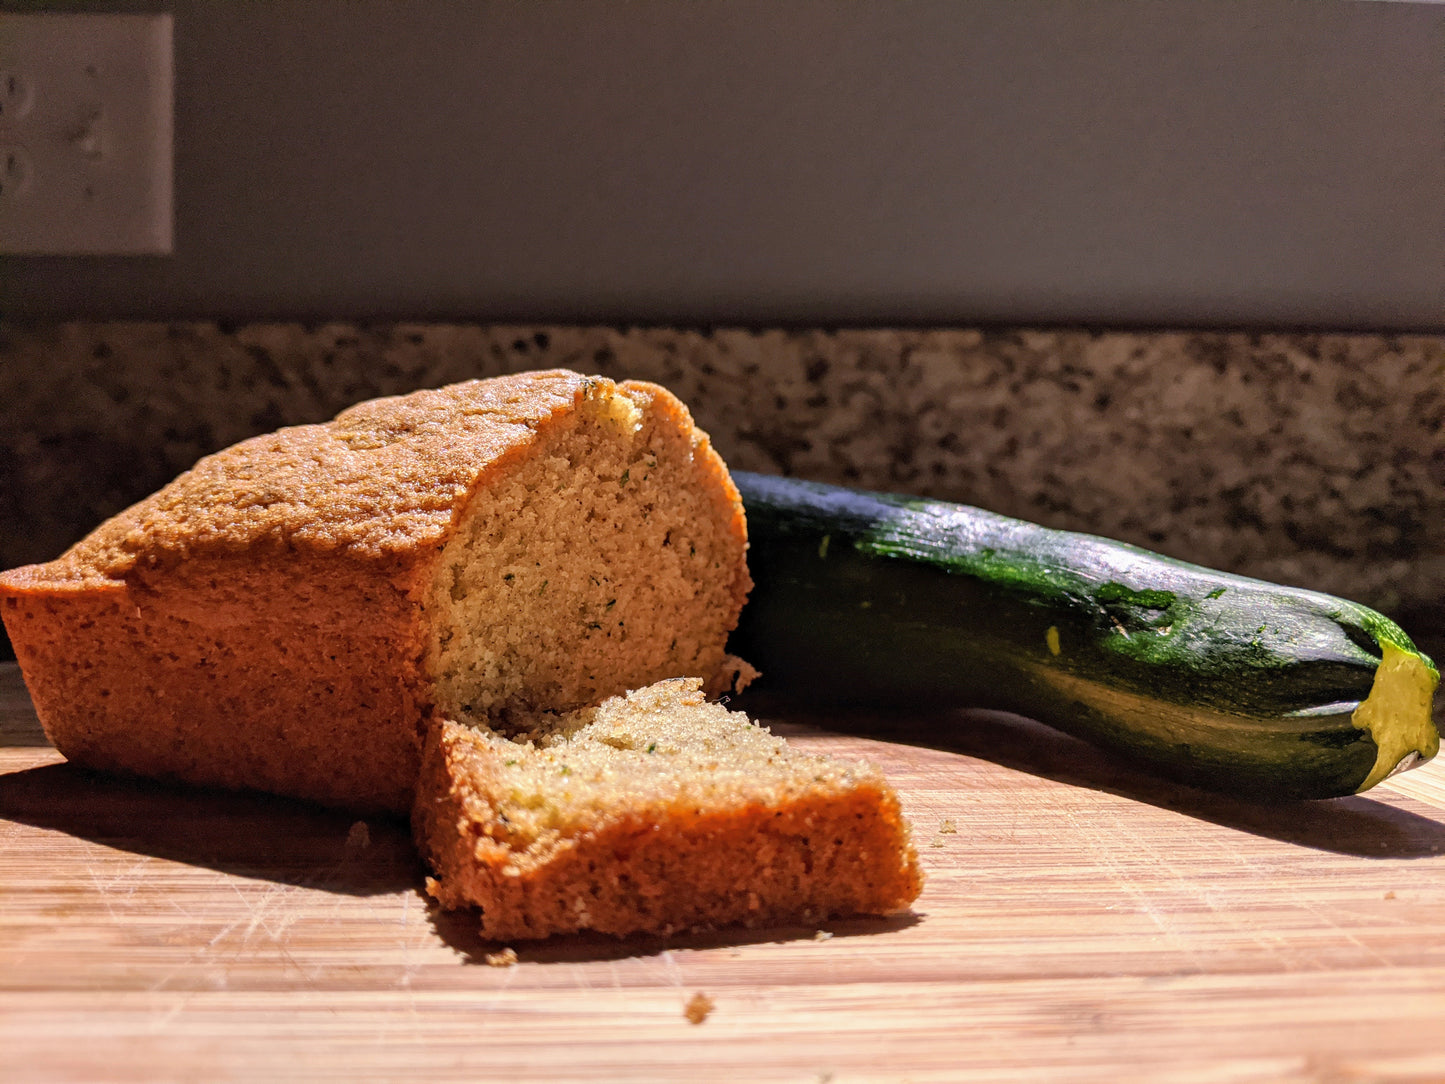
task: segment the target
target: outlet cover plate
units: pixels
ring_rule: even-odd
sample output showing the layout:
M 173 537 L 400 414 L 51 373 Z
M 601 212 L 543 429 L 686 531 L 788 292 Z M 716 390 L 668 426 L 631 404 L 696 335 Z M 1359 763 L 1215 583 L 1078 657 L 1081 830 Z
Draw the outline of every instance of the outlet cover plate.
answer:
M 173 248 L 173 17 L 168 14 L 0 14 L 0 255 L 170 254 Z

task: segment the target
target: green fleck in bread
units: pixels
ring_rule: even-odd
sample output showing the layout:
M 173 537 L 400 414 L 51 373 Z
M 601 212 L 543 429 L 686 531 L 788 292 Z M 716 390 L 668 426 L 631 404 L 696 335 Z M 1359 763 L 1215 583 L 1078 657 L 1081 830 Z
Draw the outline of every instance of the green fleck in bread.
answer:
M 444 907 L 479 906 L 484 935 L 509 941 L 586 930 L 619 934 L 668 931 L 733 924 L 813 923 L 836 915 L 887 913 L 903 909 L 917 896 L 922 881 L 896 797 L 875 768 L 795 751 L 743 715 L 706 701 L 698 679 L 674 679 L 569 713 L 514 712 L 489 727 L 440 721 L 429 738 L 412 820 L 417 841 L 436 873 L 428 888 Z
M 356 809 L 410 810 L 427 728 L 440 719 L 487 719 L 500 710 L 567 710 L 667 677 L 699 673 L 726 685 L 731 664 L 723 649 L 749 588 L 742 509 L 725 467 L 681 403 L 662 388 L 556 371 L 509 376 L 359 404 L 326 424 L 286 428 L 211 455 L 161 491 L 104 524 L 59 559 L 0 575 L 0 607 L 45 731 L 62 754 L 83 765 L 218 786 L 262 789 Z

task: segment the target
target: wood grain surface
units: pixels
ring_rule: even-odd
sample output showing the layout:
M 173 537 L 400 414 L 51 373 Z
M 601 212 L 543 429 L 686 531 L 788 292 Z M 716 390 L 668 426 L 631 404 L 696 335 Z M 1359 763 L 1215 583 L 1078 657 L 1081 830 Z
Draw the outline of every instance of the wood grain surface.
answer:
M 800 929 L 734 930 L 667 941 L 576 938 L 518 946 L 515 966 L 490 966 L 473 917 L 429 910 L 405 827 L 256 796 L 205 793 L 81 773 L 46 745 L 13 664 L 0 668 L 0 1081 L 432 1080 L 845 1081 L 1321 1082 L 1445 1080 L 1445 771 L 1438 764 L 1398 777 L 1365 796 L 1297 806 L 1244 803 L 1154 781 L 1044 727 L 1002 715 L 971 712 L 896 722 L 897 743 L 839 735 L 796 715 L 767 717 L 800 746 L 877 761 L 899 787 L 929 879 L 913 915 Z M 698 1024 L 686 1012 L 698 993 L 713 1005 Z M 877 728 L 879 719 L 847 718 L 846 728 Z

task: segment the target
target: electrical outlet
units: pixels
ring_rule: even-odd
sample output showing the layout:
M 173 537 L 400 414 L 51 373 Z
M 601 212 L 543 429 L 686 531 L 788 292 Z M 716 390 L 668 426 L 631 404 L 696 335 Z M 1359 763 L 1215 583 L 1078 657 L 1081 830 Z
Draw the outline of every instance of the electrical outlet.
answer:
M 173 18 L 170 14 L 0 14 L 0 253 L 19 255 L 169 254 L 173 246 Z

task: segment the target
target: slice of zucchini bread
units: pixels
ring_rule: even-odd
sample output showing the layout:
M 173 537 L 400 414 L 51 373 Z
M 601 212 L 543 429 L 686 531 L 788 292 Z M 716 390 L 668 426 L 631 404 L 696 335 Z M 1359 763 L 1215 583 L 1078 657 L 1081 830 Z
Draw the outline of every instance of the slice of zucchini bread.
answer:
M 416 841 L 437 875 L 427 885 L 444 908 L 478 906 L 484 935 L 496 939 L 528 939 L 578 931 L 661 933 L 729 924 L 813 923 L 837 915 L 890 913 L 907 907 L 922 887 L 917 860 L 896 796 L 876 768 L 796 751 L 742 714 L 705 700 L 700 679 L 673 679 L 568 713 L 510 712 L 488 727 L 441 720 L 430 733 L 413 813 Z

